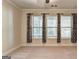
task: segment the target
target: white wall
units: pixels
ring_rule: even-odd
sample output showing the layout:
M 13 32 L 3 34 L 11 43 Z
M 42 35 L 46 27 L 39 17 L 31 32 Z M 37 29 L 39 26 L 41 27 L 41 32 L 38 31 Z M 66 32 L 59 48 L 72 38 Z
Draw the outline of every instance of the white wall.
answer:
M 21 36 L 22 36 L 21 43 L 22 45 L 34 45 L 34 46 L 38 46 L 39 45 L 39 46 L 44 44 L 42 44 L 42 41 L 41 40 L 33 40 L 33 43 L 30 44 L 27 44 L 27 37 L 26 36 L 27 36 L 27 29 L 26 28 L 27 28 L 27 13 L 34 13 L 36 15 L 36 14 L 41 14 L 41 13 L 49 13 L 50 14 L 64 13 L 64 14 L 70 15 L 71 13 L 76 13 L 76 9 L 23 9 L 23 12 L 22 12 L 22 29 L 21 30 L 22 30 L 22 35 Z M 54 44 L 57 44 L 57 41 L 56 40 L 48 40 L 48 42 L 45 44 L 50 46 L 51 44 L 54 45 Z M 66 44 L 66 43 L 71 45 L 70 40 L 66 40 L 61 43 L 61 45 Z M 50 45 L 49 44 L 50 44 Z
M 12 5 L 6 1 L 3 0 L 2 9 L 2 48 L 3 54 L 12 49 L 20 45 L 21 41 L 21 10 L 20 10 Z

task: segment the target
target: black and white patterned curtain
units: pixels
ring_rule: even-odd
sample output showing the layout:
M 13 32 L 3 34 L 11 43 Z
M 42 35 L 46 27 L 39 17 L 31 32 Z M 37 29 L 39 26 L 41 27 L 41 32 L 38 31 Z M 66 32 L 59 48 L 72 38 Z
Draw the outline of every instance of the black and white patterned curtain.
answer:
M 60 26 L 60 21 L 61 19 L 60 18 L 61 16 L 58 12 L 57 17 L 58 22 L 57 25 L 57 43 L 60 43 L 61 41 L 61 32 L 60 28 L 61 24 Z
M 32 26 L 31 15 L 33 14 L 29 13 L 27 15 L 27 43 L 31 43 L 32 41 Z
M 71 41 L 72 43 L 76 43 L 77 41 L 77 14 L 74 13 L 72 14 L 73 18 L 73 25 L 72 30 Z
M 45 20 L 46 16 L 44 12 L 43 14 L 43 26 L 42 37 L 42 42 L 45 43 L 46 43 L 46 18 Z

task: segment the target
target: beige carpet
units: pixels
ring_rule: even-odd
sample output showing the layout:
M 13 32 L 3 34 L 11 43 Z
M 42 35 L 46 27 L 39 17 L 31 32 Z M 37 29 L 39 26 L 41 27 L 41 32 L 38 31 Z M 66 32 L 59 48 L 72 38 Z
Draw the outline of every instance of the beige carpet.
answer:
M 18 49 L 9 55 L 10 57 L 11 55 L 11 59 L 77 59 L 77 52 L 76 47 L 22 47 Z

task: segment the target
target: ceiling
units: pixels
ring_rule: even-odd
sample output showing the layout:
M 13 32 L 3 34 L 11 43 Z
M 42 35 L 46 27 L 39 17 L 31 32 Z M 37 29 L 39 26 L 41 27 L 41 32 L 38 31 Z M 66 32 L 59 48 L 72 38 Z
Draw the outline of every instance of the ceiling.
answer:
M 24 9 L 45 9 L 43 8 L 50 9 L 76 9 L 77 7 L 77 0 L 49 0 L 51 1 L 47 4 L 46 5 L 45 0 L 10 0 L 18 6 Z M 51 5 L 57 5 L 57 7 L 51 7 Z

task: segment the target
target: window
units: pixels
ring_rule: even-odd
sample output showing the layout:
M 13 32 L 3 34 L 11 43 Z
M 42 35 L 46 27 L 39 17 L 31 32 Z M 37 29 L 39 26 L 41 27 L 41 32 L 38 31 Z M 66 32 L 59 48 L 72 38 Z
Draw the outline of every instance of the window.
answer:
M 42 36 L 42 16 L 33 16 L 32 19 L 33 17 L 32 22 L 32 37 L 39 38 L 43 37 Z
M 56 37 L 57 35 L 57 28 L 48 28 L 48 37 Z
M 71 38 L 71 34 L 72 22 L 72 17 L 70 16 L 61 16 L 61 37 L 64 38 Z
M 61 22 L 60 20 L 61 24 L 61 37 L 64 38 L 71 38 L 71 34 L 72 24 L 72 16 L 61 16 Z M 52 38 L 55 37 L 56 39 L 57 35 L 57 16 L 47 16 L 46 19 L 47 17 L 46 28 L 47 31 L 46 32 L 48 33 L 46 34 L 48 38 Z M 32 37 L 38 38 L 42 38 L 42 27 L 43 23 L 42 25 L 43 21 L 42 16 L 33 16 L 32 19 Z
M 48 16 L 47 19 L 47 36 L 48 38 L 57 37 L 57 16 Z

